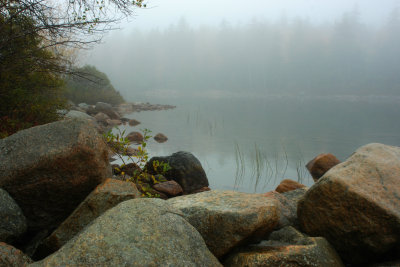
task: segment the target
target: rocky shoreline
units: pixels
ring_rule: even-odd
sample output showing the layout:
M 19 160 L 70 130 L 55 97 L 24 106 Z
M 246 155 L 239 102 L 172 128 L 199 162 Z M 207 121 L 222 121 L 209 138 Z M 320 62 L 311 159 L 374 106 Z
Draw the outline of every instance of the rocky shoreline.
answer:
M 165 200 L 157 198 L 145 198 L 136 184 L 123 180 L 113 172 L 109 160 L 109 149 L 99 132 L 99 120 L 93 118 L 100 113 L 112 115 L 100 104 L 88 108 L 84 114 L 83 107 L 77 107 L 80 116 L 69 116 L 64 120 L 24 130 L 0 141 L 0 214 L 2 218 L 0 226 L 0 266 L 254 266 L 400 266 L 400 148 L 381 144 L 369 144 L 358 149 L 343 163 L 330 154 L 319 155 L 306 165 L 316 182 L 310 189 L 292 180 L 285 180 L 273 191 L 262 194 L 251 194 L 232 191 L 209 190 L 207 177 L 199 161 L 190 152 L 179 152 L 167 157 L 154 157 L 148 162 L 168 162 L 172 169 L 163 174 L 168 181 L 151 185 Z M 120 114 L 135 108 L 131 105 L 110 109 Z M 156 170 L 149 175 L 161 175 Z

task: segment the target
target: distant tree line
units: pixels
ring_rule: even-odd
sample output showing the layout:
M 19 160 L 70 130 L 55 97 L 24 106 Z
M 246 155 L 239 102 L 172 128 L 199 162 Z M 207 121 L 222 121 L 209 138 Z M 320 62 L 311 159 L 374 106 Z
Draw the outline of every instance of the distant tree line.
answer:
M 187 92 L 207 90 L 224 90 L 241 94 L 303 94 L 307 95 L 364 94 L 400 95 L 400 11 L 396 8 L 380 26 L 364 26 L 357 11 L 347 13 L 333 23 L 315 24 L 305 19 L 282 19 L 276 22 L 269 22 L 255 19 L 249 23 L 233 25 L 223 21 L 219 27 L 208 26 L 193 28 L 183 19 L 179 22 L 162 30 L 155 29 L 147 32 L 136 30 L 129 37 L 114 35 L 115 42 L 109 41 L 107 45 L 98 48 L 102 58 L 96 61 L 96 66 L 100 66 L 119 83 L 115 84 L 126 91 L 131 90 L 176 90 L 183 93 Z

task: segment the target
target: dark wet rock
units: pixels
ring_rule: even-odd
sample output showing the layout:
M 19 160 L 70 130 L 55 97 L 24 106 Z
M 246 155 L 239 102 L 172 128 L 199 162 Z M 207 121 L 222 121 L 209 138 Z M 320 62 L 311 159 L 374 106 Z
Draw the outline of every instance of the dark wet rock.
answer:
M 183 219 L 179 211 L 172 208 L 164 201 L 159 199 L 133 199 L 121 203 L 103 214 L 59 250 L 45 259 L 29 266 L 151 266 L 209 266 L 216 267 L 221 265 L 208 249 L 199 233 L 187 221 Z
M 282 180 L 280 184 L 279 184 L 275 190 L 276 191 L 280 193 L 282 193 L 294 190 L 299 188 L 303 188 L 306 187 L 306 186 L 296 181 L 288 179 L 283 179 L 285 180 Z
M 103 182 L 106 177 L 111 177 L 111 170 L 108 160 L 108 149 L 102 138 L 96 131 L 93 124 L 85 120 L 75 120 L 65 120 L 30 128 L 19 132 L 9 137 L 0 140 L 0 187 L 4 188 L 18 204 L 28 221 L 28 230 L 37 231 L 44 229 L 50 229 L 59 225 L 99 183 Z
M 356 264 L 364 264 L 375 260 L 395 251 L 400 251 L 400 166 L 400 148 L 381 144 L 370 144 L 360 148 L 349 158 L 344 162 L 332 168 L 308 190 L 298 204 L 298 218 L 303 231 L 314 236 L 324 236 L 335 248 L 345 261 Z
M 230 254 L 226 261 L 224 262 L 224 266 L 230 267 L 249 266 L 283 266 L 332 267 L 339 267 L 344 266 L 340 258 L 330 244 L 323 237 L 307 237 L 290 226 L 282 229 L 271 234 L 268 241 L 264 241 L 259 244 L 251 245 L 240 249 Z
M 195 191 L 204 187 L 208 187 L 209 183 L 207 177 L 203 168 L 201 164 L 197 158 L 192 154 L 188 152 L 179 151 L 169 156 L 163 157 L 154 157 L 149 160 L 145 167 L 150 174 L 157 174 L 160 170 L 154 170 L 154 161 L 168 163 L 171 169 L 164 174 L 167 179 L 176 181 L 183 189 L 185 194 L 189 194 Z
M 153 137 L 155 141 L 157 141 L 159 143 L 163 143 L 167 141 L 168 139 L 164 134 L 160 133 L 157 134 Z
M 23 252 L 10 245 L 3 242 L 0 242 L 0 266 L 5 267 L 24 267 L 33 262 L 31 258 L 23 253 Z
M 106 211 L 111 208 L 122 202 L 130 199 L 139 198 L 141 194 L 133 182 L 128 182 L 120 181 L 113 179 L 107 179 L 105 182 L 95 188 L 88 196 L 74 211 L 49 237 L 44 240 L 38 252 L 40 258 L 47 256 L 60 248 L 74 236 L 79 233 L 82 229 Z
M 4 190 L 0 188 L 0 219 L 1 217 L 0 224 L 0 241 L 10 243 L 12 242 L 23 234 L 24 234 L 27 228 L 27 224 L 25 216 L 23 214 L 21 209 L 8 193 Z
M 279 219 L 276 200 L 266 198 L 259 194 L 250 194 L 231 191 L 226 191 L 214 190 L 206 192 L 172 198 L 167 201 L 170 206 L 181 211 L 185 219 L 195 227 L 203 237 L 210 250 L 216 257 L 221 258 L 233 248 L 244 243 L 260 239 L 268 235 L 273 230 Z
M 169 196 L 175 196 L 180 195 L 183 193 L 183 189 L 182 188 L 179 184 L 172 180 L 171 181 L 161 182 L 163 183 L 158 183 L 153 186 L 154 189 L 158 191 L 166 194 Z
M 330 169 L 336 165 L 340 163 L 340 161 L 332 154 L 329 153 L 325 154 L 321 154 L 314 158 L 314 159 L 307 163 L 306 167 L 309 171 L 314 180 L 315 181 L 316 181 L 320 178 Z

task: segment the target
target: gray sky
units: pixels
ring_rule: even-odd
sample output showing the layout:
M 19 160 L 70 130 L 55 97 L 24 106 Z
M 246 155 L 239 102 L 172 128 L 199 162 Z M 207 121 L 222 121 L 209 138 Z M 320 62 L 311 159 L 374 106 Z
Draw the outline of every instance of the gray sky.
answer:
M 340 17 L 343 13 L 357 8 L 361 15 L 361 19 L 364 23 L 371 24 L 382 23 L 392 9 L 397 6 L 400 6 L 400 0 L 245 0 L 203 0 L 199 1 L 181 0 L 149 0 L 148 4 L 149 8 L 145 10 L 136 10 L 136 16 L 121 24 L 121 28 L 128 29 L 136 28 L 145 29 L 168 27 L 172 23 L 177 22 L 182 16 L 191 24 L 195 26 L 202 25 L 217 25 L 224 19 L 231 23 L 246 23 L 254 17 L 274 21 L 285 15 L 290 18 L 298 17 L 307 18 L 314 22 L 321 23 L 328 21 L 332 21 Z

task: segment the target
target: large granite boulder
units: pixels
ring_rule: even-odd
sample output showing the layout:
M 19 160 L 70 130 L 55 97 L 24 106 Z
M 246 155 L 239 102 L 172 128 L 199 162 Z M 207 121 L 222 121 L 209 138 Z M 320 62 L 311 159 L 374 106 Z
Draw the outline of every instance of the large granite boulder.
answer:
M 62 224 L 47 238 L 43 242 L 36 253 L 36 257 L 42 258 L 57 250 L 83 229 L 87 225 L 106 211 L 111 208 L 124 201 L 135 198 L 139 198 L 141 194 L 136 187 L 134 183 L 112 179 L 107 179 L 105 182 L 96 187 Z
M 157 199 L 132 199 L 121 203 L 109 210 L 99 217 L 66 244 L 58 251 L 41 261 L 35 263 L 29 266 L 151 266 L 222 266 L 208 249 L 199 233 L 184 219 L 179 211 L 172 208 L 163 200 Z
M 33 262 L 31 258 L 23 253 L 23 252 L 10 245 L 3 242 L 0 242 L 0 266 L 5 267 L 23 267 L 28 265 L 28 264 Z
M 60 121 L 24 130 L 0 141 L 0 186 L 6 190 L 19 205 L 28 221 L 28 230 L 37 231 L 44 229 L 50 229 L 59 225 L 84 199 L 93 189 L 107 177 L 111 177 L 111 170 L 108 160 L 108 148 L 102 138 L 97 132 L 93 124 L 85 120 L 72 119 Z
M 203 237 L 210 250 L 216 257 L 220 258 L 226 254 L 233 248 L 246 242 L 257 240 L 264 237 L 272 231 L 279 220 L 277 208 L 278 203 L 274 200 L 266 198 L 259 194 L 251 194 L 232 191 L 227 191 L 213 190 L 196 194 L 177 197 L 167 200 L 168 204 L 182 212 L 185 219 L 195 227 Z
M 0 219 L 1 217 L 0 224 L 0 241 L 10 243 L 12 242 L 20 236 L 26 232 L 27 226 L 26 218 L 23 214 L 21 209 L 8 193 L 4 190 L 0 188 Z
M 224 266 L 231 267 L 257 266 L 261 267 L 266 266 L 288 266 L 327 267 L 339 267 L 344 266 L 339 256 L 329 243 L 322 237 L 308 237 L 289 226 L 272 233 L 267 240 L 255 245 L 250 245 L 232 253 L 224 263 Z
M 346 262 L 363 264 L 370 262 L 387 254 L 400 252 L 400 148 L 381 144 L 370 144 L 360 148 L 349 158 L 344 162 L 332 168 L 315 184 L 310 188 L 298 204 L 298 216 L 301 227 L 306 233 L 315 236 L 325 236 Z
M 340 162 L 333 154 L 327 153 L 322 153 L 324 154 L 320 154 L 316 157 L 307 163 L 306 167 L 309 171 L 314 181 L 316 181 L 321 177 L 330 169 L 336 165 L 340 163 Z
M 204 187 L 208 187 L 209 183 L 205 172 L 199 160 L 192 154 L 188 152 L 181 151 L 171 154 L 173 155 L 162 157 L 154 157 L 149 160 L 145 167 L 147 171 L 151 174 L 158 174 L 160 170 L 154 170 L 153 166 L 154 166 L 153 162 L 155 161 L 168 163 L 171 168 L 164 176 L 169 180 L 174 180 L 183 187 L 184 194 L 188 194 L 200 189 Z

